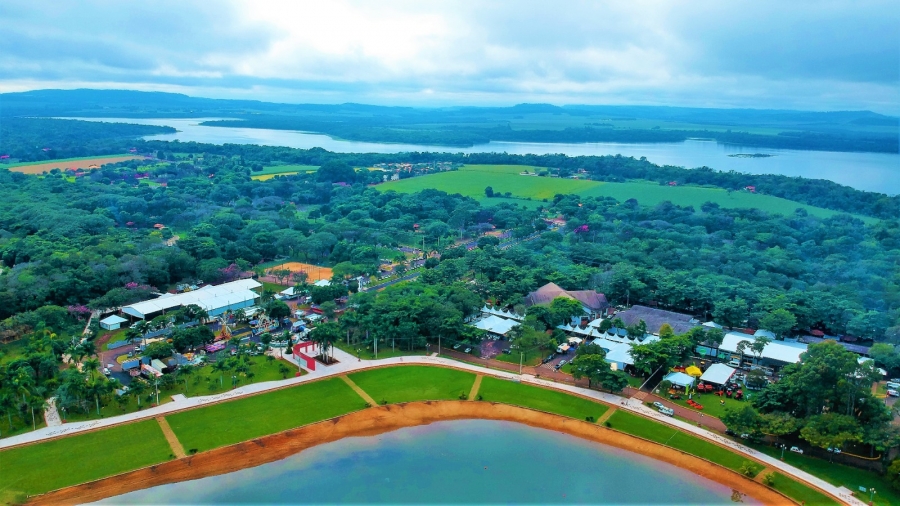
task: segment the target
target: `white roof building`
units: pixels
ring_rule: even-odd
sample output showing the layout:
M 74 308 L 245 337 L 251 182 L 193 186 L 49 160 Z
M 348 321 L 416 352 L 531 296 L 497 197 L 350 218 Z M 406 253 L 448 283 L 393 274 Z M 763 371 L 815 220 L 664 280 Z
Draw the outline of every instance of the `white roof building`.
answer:
M 700 377 L 700 381 L 721 385 L 725 385 L 737 370 L 724 364 L 717 363 L 711 365 Z
M 127 322 L 128 320 L 117 315 L 112 315 L 102 319 L 99 323 L 100 327 L 107 330 L 115 330 L 120 328 L 122 323 Z
M 519 322 L 512 320 L 502 318 L 495 315 L 491 315 L 485 318 L 484 318 L 473 324 L 474 327 L 499 335 L 506 335 L 511 329 L 519 324 Z
M 520 321 L 524 320 L 524 316 L 518 314 L 514 311 L 507 311 L 499 309 L 495 307 L 491 308 L 486 305 L 480 311 L 487 314 L 515 320 Z
M 212 317 L 223 313 L 230 309 L 234 310 L 251 306 L 259 296 L 253 289 L 261 287 L 260 283 L 252 279 L 244 279 L 215 286 L 211 285 L 202 287 L 196 290 L 177 294 L 165 294 L 157 298 L 122 307 L 123 313 L 142 319 L 147 319 L 147 315 L 153 315 L 192 304 L 203 308 Z
M 312 285 L 319 287 L 326 287 L 331 285 L 331 284 L 330 280 L 326 279 L 321 279 L 317 281 Z
M 686 386 L 693 385 L 695 379 L 691 376 L 681 372 L 672 372 L 665 376 L 664 379 L 669 381 L 673 384 L 679 386 Z
M 799 363 L 801 354 L 807 351 L 807 345 L 802 343 L 795 342 L 773 341 L 766 345 L 762 353 L 761 358 L 768 359 L 785 363 Z M 738 342 L 747 341 L 752 344 L 755 340 L 755 336 L 736 332 L 729 332 L 725 336 L 719 350 L 737 353 Z M 755 357 L 754 353 L 748 349 L 743 353 L 749 357 Z

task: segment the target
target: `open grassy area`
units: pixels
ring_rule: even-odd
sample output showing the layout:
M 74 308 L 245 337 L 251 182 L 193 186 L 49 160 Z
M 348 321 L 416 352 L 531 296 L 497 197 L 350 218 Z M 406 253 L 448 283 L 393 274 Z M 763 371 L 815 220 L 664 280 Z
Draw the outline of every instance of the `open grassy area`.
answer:
M 0 451 L 0 501 L 5 503 L 16 499 L 18 494 L 37 494 L 93 480 L 155 464 L 171 458 L 171 450 L 156 420 L 149 420 L 27 446 Z
M 637 182 L 615 183 L 518 175 L 525 170 L 533 173 L 541 168 L 526 166 L 488 165 L 468 165 L 457 171 L 445 172 L 384 183 L 376 187 L 382 191 L 392 190 L 403 193 L 411 193 L 426 189 L 437 189 L 451 194 L 457 193 L 477 199 L 485 205 L 498 202 L 497 198 L 488 199 L 483 192 L 487 186 L 491 186 L 496 195 L 510 192 L 514 197 L 531 198 L 535 206 L 542 205 L 542 199 L 552 200 L 556 194 L 576 194 L 588 197 L 611 197 L 623 202 L 634 197 L 641 205 L 654 206 L 666 200 L 681 206 L 694 206 L 697 210 L 704 202 L 713 202 L 724 208 L 759 208 L 771 213 L 790 215 L 798 208 L 805 209 L 809 214 L 823 218 L 839 214 L 838 212 L 771 196 L 750 193 L 745 191 L 729 192 L 723 189 L 688 186 L 673 186 Z M 877 221 L 873 218 L 857 216 L 868 224 Z M 525 200 L 504 199 L 510 202 L 528 204 Z
M 706 441 L 678 430 L 639 416 L 622 411 L 616 411 L 609 419 L 612 428 L 684 451 L 738 472 L 745 463 L 751 462 L 748 458 Z M 761 465 L 753 462 L 754 476 L 762 469 Z
M 520 364 L 520 355 L 513 350 L 513 353 L 507 354 L 501 353 L 494 357 L 494 359 L 503 362 L 515 364 Z M 535 366 L 540 364 L 542 360 L 542 354 L 539 352 L 531 352 L 528 357 L 521 362 L 525 366 Z
M 16 340 L 15 340 L 8 343 L 0 344 L 0 363 L 6 363 L 14 360 L 23 357 L 25 353 L 25 349 L 30 338 L 21 338 Z
M 815 505 L 833 505 L 839 503 L 826 495 L 801 483 L 787 477 L 775 471 L 774 475 L 775 479 L 773 486 L 777 490 L 800 503 L 812 506 Z
M 424 355 L 428 353 L 427 350 L 421 349 L 408 350 L 405 346 L 399 346 L 392 350 L 389 344 L 380 343 L 378 351 L 378 359 L 388 358 L 400 356 L 405 356 Z M 356 345 L 344 342 L 336 341 L 335 347 L 355 356 L 357 355 L 357 350 L 359 350 L 359 357 L 363 359 L 371 360 L 376 358 L 372 346 Z M 437 352 L 437 347 L 435 344 L 433 352 Z
M 289 372 L 286 377 L 293 377 L 298 370 L 297 366 L 289 362 L 277 358 L 271 361 L 264 356 L 250 357 L 249 365 L 252 376 L 242 373 L 235 373 L 229 370 L 218 372 L 213 369 L 211 364 L 195 370 L 193 374 L 187 378 L 181 377 L 180 381 L 186 380 L 186 384 L 180 382 L 177 388 L 173 388 L 170 393 L 183 393 L 189 397 L 215 394 L 233 389 L 231 382 L 235 382 L 237 387 L 259 382 L 285 380 L 278 367 L 283 364 L 289 368 Z M 221 360 L 226 360 L 224 353 L 220 352 Z M 307 373 L 301 370 L 302 374 Z M 232 376 L 237 376 L 233 380 Z
M 342 415 L 363 408 L 365 403 L 350 387 L 339 378 L 325 380 L 257 395 L 171 415 L 166 418 L 179 440 L 187 451 L 193 449 L 203 451 L 232 444 Z
M 697 410 L 687 404 L 686 397 L 681 399 L 674 400 L 668 399 L 666 395 L 662 395 L 666 400 L 667 403 L 677 404 L 688 409 L 702 413 L 706 416 L 711 416 L 722 419 L 727 409 L 738 409 L 749 403 L 747 400 L 736 400 L 732 398 L 721 397 L 708 393 L 699 395 L 694 394 L 693 400 L 703 406 L 703 410 Z M 722 400 L 726 401 L 724 405 L 720 404 Z
M 830 463 L 826 460 L 806 455 L 802 455 L 791 452 L 785 452 L 785 462 L 816 476 L 836 486 L 843 486 L 852 491 L 859 498 L 868 503 L 868 494 L 863 494 L 858 491 L 859 486 L 876 489 L 875 504 L 888 505 L 900 504 L 900 493 L 893 489 L 888 481 L 876 473 L 836 463 Z M 752 447 L 774 457 L 780 457 L 781 453 L 780 449 L 768 446 L 751 444 Z
M 596 420 L 608 410 L 608 406 L 585 399 L 560 392 L 506 380 L 485 376 L 479 389 L 479 393 L 484 401 L 498 402 L 525 407 L 583 420 L 590 416 Z
M 396 403 L 427 400 L 439 400 L 458 399 L 461 394 L 468 394 L 475 380 L 475 374 L 446 368 L 423 366 L 404 366 L 369 370 L 348 375 L 351 380 L 378 402 Z
M 255 171 L 251 172 L 251 178 L 255 180 L 267 180 L 279 175 L 285 175 L 294 174 L 302 172 L 309 172 L 318 170 L 318 166 L 308 165 L 275 165 L 271 166 L 263 167 L 263 170 L 258 172 Z

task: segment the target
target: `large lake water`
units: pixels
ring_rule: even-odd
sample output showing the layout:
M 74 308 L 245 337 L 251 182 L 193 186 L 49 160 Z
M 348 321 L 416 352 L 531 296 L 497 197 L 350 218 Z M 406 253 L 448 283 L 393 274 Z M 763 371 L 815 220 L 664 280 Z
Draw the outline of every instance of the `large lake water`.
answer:
M 435 504 L 728 504 L 739 498 L 746 503 L 759 504 L 751 498 L 738 495 L 729 488 L 673 466 L 649 458 L 563 434 L 507 422 L 472 420 L 440 422 L 369 437 L 355 437 L 315 447 L 283 460 L 224 475 L 155 487 L 103 500 L 102 504 L 337 504 Z
M 182 119 L 74 118 L 95 121 L 110 121 L 171 126 L 177 129 L 178 133 L 148 136 L 147 139 L 190 141 L 217 144 L 254 144 L 308 149 L 318 147 L 334 152 L 391 153 L 415 151 L 426 152 L 506 152 L 512 154 L 547 154 L 562 153 L 570 156 L 591 155 L 617 155 L 643 157 L 656 164 L 681 166 L 691 168 L 706 166 L 719 170 L 744 172 L 754 174 L 778 174 L 817 179 L 826 179 L 861 190 L 882 192 L 893 195 L 900 194 L 900 153 L 861 153 L 770 149 L 724 145 L 714 141 L 692 140 L 676 143 L 631 144 L 627 143 L 584 143 L 578 144 L 544 143 L 496 142 L 465 148 L 439 146 L 371 143 L 333 139 L 325 135 L 283 130 L 203 126 L 198 123 L 216 118 Z M 774 155 L 764 158 L 744 158 L 727 156 L 742 153 L 746 154 L 759 153 Z

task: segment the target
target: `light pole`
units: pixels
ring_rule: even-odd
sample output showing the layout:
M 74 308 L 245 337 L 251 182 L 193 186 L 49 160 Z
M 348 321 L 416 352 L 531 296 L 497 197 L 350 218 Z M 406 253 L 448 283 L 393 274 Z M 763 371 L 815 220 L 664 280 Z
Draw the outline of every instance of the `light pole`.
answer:
M 519 373 L 521 376 L 522 372 L 523 366 L 523 361 L 524 353 L 520 351 L 520 364 Z
M 869 489 L 870 493 L 870 499 L 869 504 L 872 505 L 874 500 L 874 496 L 876 492 L 877 491 L 873 488 L 871 488 Z
M 785 443 L 780 445 L 781 451 L 781 455 L 780 460 L 784 461 L 784 454 L 786 447 Z
M 232 389 L 234 389 L 236 385 L 236 375 L 234 375 L 232 376 L 233 384 Z

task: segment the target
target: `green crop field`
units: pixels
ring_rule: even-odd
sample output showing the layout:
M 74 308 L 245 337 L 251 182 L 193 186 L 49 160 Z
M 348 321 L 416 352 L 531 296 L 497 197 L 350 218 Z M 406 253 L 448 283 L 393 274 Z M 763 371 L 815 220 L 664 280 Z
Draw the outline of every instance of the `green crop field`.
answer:
M 475 374 L 452 369 L 424 366 L 402 366 L 369 370 L 348 375 L 350 379 L 377 402 L 397 403 L 426 400 L 435 400 L 458 399 L 461 394 L 468 394 L 475 380 Z
M 445 172 L 384 183 L 376 187 L 382 191 L 396 191 L 402 193 L 411 193 L 427 189 L 437 189 L 452 194 L 456 193 L 476 199 L 484 205 L 500 202 L 498 198 L 487 198 L 484 191 L 489 185 L 497 195 L 509 192 L 523 201 L 503 198 L 504 201 L 517 202 L 531 206 L 539 206 L 543 199 L 552 200 L 556 194 L 575 194 L 587 197 L 611 197 L 623 202 L 634 197 L 641 205 L 654 206 L 667 200 L 678 206 L 692 206 L 697 210 L 706 202 L 712 202 L 724 208 L 758 208 L 774 214 L 790 215 L 798 208 L 806 210 L 810 215 L 825 218 L 839 214 L 838 212 L 767 195 L 754 194 L 744 191 L 730 192 L 717 188 L 686 186 L 671 186 L 638 182 L 616 183 L 519 175 L 523 170 L 533 173 L 542 169 L 538 167 L 501 165 L 467 165 L 457 171 Z M 867 223 L 877 222 L 875 218 L 856 216 Z
M 203 451 L 259 437 L 342 415 L 363 408 L 365 402 L 339 378 L 325 380 L 253 396 L 174 414 L 166 417 L 175 434 L 186 450 L 194 449 Z
M 319 166 L 305 165 L 277 165 L 264 167 L 263 170 L 258 172 L 254 171 L 251 172 L 251 178 L 255 180 L 268 180 L 280 175 L 287 175 L 305 172 L 316 171 Z
M 497 402 L 530 408 L 582 420 L 590 416 L 595 420 L 600 418 L 609 408 L 605 405 L 557 391 L 550 390 L 506 380 L 486 376 L 482 378 L 482 382 L 478 392 L 484 401 Z
M 7 503 L 20 499 L 23 494 L 34 495 L 136 469 L 162 462 L 171 458 L 171 450 L 156 420 L 152 419 L 144 421 L 12 449 L 0 451 L 0 503 Z

